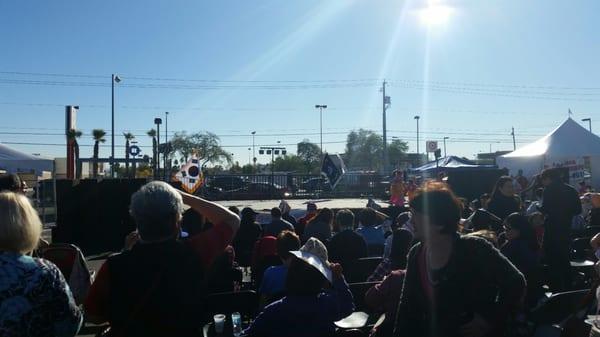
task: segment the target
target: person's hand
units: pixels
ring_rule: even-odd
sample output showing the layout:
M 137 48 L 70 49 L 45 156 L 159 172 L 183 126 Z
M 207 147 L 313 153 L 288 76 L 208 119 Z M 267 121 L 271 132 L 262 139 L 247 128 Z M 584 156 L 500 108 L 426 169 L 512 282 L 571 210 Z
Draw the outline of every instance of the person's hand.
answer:
M 491 327 L 486 320 L 482 318 L 479 314 L 474 314 L 473 318 L 470 322 L 465 324 L 460 327 L 460 332 L 461 336 L 468 337 L 482 337 L 486 335 L 491 331 Z
M 339 279 L 343 277 L 343 269 L 341 265 L 337 263 L 331 263 L 330 266 L 330 268 L 332 272 L 333 279 Z
M 133 247 L 139 240 L 140 239 L 139 234 L 137 231 L 133 231 L 126 236 L 125 241 L 124 250 L 131 250 Z

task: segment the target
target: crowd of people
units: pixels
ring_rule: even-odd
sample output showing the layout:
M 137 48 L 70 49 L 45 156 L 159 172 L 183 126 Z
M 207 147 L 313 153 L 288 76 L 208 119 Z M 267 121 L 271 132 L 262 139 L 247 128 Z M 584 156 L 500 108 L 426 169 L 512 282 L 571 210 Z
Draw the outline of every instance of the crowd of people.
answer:
M 593 224 L 594 207 L 585 206 L 600 201 L 596 195 L 583 194 L 562 181 L 559 170 L 543 171 L 533 189 L 524 178 L 500 177 L 493 190 L 472 201 L 458 198 L 447 183 L 436 180 L 401 185 L 397 174 L 390 208 L 384 209 L 370 201 L 369 206 L 360 210 L 319 208 L 315 203 L 307 202 L 305 215 L 297 219 L 291 215 L 292 208 L 285 200 L 270 210 L 271 222 L 257 223 L 257 212 L 251 208 L 228 208 L 178 190 L 168 184 L 156 181 L 147 184 L 131 196 L 130 212 L 137 229 L 126 237 L 123 251 L 110 256 L 100 268 L 82 305 L 76 303 L 66 280 L 54 264 L 33 256 L 41 241 L 41 223 L 29 200 L 20 192 L 21 185 L 12 174 L 0 178 L 0 336 L 74 336 L 84 321 L 108 326 L 104 336 L 197 336 L 207 321 L 205 313 L 212 312 L 205 299 L 211 294 L 253 289 L 259 294 L 258 313 L 242 333 L 248 336 L 333 336 L 338 329 L 334 323 L 354 313 L 358 302 L 364 302 L 371 312 L 384 314 L 379 322 L 364 333 L 374 336 L 462 336 L 472 337 L 518 335 L 515 322 L 526 322 L 528 314 L 543 301 L 547 291 L 557 293 L 573 289 L 570 261 L 572 234 L 579 216 L 585 224 Z M 379 263 L 361 282 L 372 282 L 361 299 L 354 296 L 345 273 L 358 261 L 367 258 L 379 258 Z M 600 252 L 600 234 L 590 244 Z

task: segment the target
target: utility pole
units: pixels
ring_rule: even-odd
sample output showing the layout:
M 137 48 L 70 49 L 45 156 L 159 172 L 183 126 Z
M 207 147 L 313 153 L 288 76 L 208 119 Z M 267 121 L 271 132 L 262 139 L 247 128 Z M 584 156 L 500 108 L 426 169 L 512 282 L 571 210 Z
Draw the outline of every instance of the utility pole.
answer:
M 257 159 L 255 151 L 255 137 L 256 131 L 252 131 L 251 133 L 252 137 L 252 143 L 253 161 L 254 167 L 256 168 Z
M 444 151 L 444 155 L 445 159 L 447 157 L 446 146 L 446 140 L 450 138 L 446 136 L 447 137 L 443 137 L 443 143 Z
M 513 142 L 513 151 L 516 150 L 516 142 L 515 138 L 514 127 L 512 127 L 512 131 L 511 134 Z
M 168 119 L 169 111 L 165 112 L 165 143 L 163 157 L 164 177 L 164 181 L 169 181 L 166 179 L 170 177 L 168 177 L 167 168 L 168 142 Z
M 327 105 L 315 105 L 315 108 L 320 110 L 320 144 L 321 160 L 323 157 L 323 142 L 322 115 L 322 111 L 327 108 Z
M 382 101 L 383 123 L 383 173 L 387 172 L 389 165 L 389 156 L 387 140 L 386 114 L 387 109 L 391 103 L 391 97 L 387 96 L 385 91 L 387 82 L 384 80 L 381 88 L 382 94 Z

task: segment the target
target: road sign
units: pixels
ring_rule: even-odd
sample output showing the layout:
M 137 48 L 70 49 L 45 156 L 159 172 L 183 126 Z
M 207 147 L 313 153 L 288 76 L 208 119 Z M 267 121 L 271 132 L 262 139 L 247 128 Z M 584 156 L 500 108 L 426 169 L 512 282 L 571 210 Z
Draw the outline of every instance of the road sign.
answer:
M 435 152 L 438 148 L 438 142 L 436 141 L 427 141 L 426 144 L 426 151 L 429 152 Z
M 141 149 L 136 145 L 134 145 L 129 147 L 129 154 L 134 157 L 139 155 L 141 153 Z

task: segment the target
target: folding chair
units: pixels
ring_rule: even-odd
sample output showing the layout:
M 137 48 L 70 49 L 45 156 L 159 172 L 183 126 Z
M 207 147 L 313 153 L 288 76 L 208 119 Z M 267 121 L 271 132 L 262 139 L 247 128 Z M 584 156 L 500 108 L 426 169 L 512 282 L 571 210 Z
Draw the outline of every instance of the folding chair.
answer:
M 80 249 L 75 245 L 63 243 L 53 243 L 41 250 L 40 257 L 49 261 L 55 264 L 61 272 L 69 285 L 69 286 L 77 304 L 81 304 L 85 299 L 91 283 L 91 275 L 85 259 Z
M 355 307 L 355 311 L 371 312 L 370 311 L 366 304 L 365 297 L 366 292 L 373 286 L 380 282 L 361 282 L 359 283 L 350 283 L 349 286 L 351 292 L 353 296 Z
M 590 253 L 591 248 L 590 243 L 591 238 L 587 237 L 577 238 L 573 240 L 571 244 L 571 259 L 577 261 L 586 260 Z
M 561 322 L 578 309 L 585 295 L 589 293 L 590 289 L 585 289 L 583 290 L 571 291 L 554 294 L 543 303 L 531 311 L 530 319 L 538 325 L 548 325 L 557 324 Z
M 343 264 L 343 272 L 346 279 L 348 283 L 354 283 L 365 282 L 367 279 L 381 262 L 383 257 L 368 257 L 366 258 L 362 258 Z

